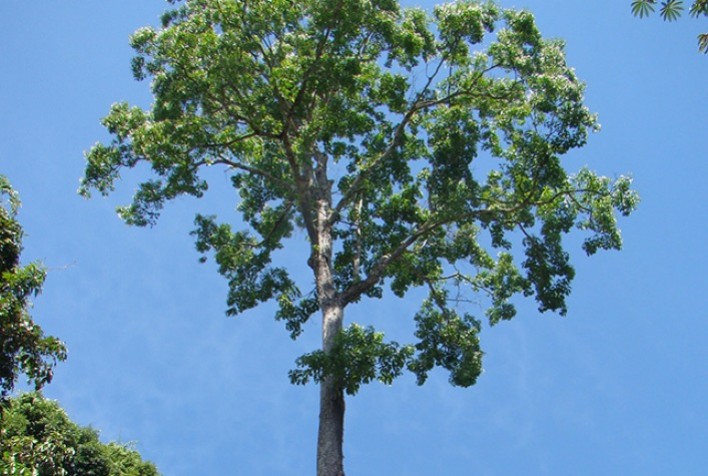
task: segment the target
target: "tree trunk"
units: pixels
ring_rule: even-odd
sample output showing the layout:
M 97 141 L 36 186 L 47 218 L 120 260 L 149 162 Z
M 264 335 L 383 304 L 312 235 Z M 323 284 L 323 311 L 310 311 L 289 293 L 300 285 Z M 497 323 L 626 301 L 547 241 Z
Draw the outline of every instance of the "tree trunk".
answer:
M 339 384 L 331 377 L 327 377 L 320 383 L 320 407 L 317 454 L 317 476 L 344 476 L 343 463 L 343 433 L 345 406 L 343 391 Z M 319 258 L 316 275 L 318 292 L 323 319 L 322 326 L 322 348 L 325 353 L 331 352 L 337 335 L 343 328 L 343 306 L 336 292 L 332 275 L 331 263 L 331 242 L 327 235 L 322 235 L 320 243 L 322 253 Z
M 332 211 L 332 199 L 331 190 L 333 182 L 327 176 L 327 156 L 316 151 L 314 155 L 317 162 L 314 175 L 314 193 L 316 208 L 316 242 L 311 259 L 311 265 L 314 271 L 319 302 L 322 313 L 322 350 L 328 354 L 333 348 L 337 334 L 343 329 L 343 304 L 336 290 L 332 258 L 333 254 L 333 236 L 330 218 Z M 317 476 L 344 476 L 343 463 L 343 432 L 345 407 L 343 389 L 333 378 L 327 377 L 320 383 L 320 407 L 317 454 Z
M 345 403 L 342 391 L 327 381 L 321 383 L 320 400 L 320 412 L 318 437 L 317 476 L 344 476 L 343 463 L 343 430 Z
M 320 385 L 320 407 L 317 454 L 317 476 L 344 476 L 343 463 L 343 438 L 345 405 L 343 392 L 332 378 L 326 378 Z M 343 311 L 341 304 L 337 303 L 323 309 L 323 350 L 328 353 L 333 346 L 335 337 L 342 327 Z

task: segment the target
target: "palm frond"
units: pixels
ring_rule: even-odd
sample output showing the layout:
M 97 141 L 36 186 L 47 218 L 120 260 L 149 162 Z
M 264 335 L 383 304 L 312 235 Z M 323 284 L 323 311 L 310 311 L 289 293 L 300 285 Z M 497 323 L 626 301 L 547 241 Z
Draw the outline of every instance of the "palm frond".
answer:
M 699 51 L 704 52 L 702 53 L 708 54 L 708 33 L 698 34 L 698 43 Z
M 654 8 L 655 0 L 634 0 L 631 5 L 633 15 L 642 18 L 649 15 L 654 12 L 655 6 Z
M 683 5 L 683 1 L 679 0 L 666 0 L 661 3 L 660 15 L 664 20 L 669 21 L 674 21 L 680 18 L 682 12 L 684 8 Z
M 695 0 L 690 9 L 690 15 L 694 17 L 704 16 L 708 16 L 708 0 Z

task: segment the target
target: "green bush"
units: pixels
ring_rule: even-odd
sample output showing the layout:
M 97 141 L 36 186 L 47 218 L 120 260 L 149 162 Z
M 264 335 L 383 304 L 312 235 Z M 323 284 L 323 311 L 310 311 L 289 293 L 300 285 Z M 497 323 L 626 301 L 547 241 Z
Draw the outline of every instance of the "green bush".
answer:
M 104 444 L 100 442 L 97 431 L 89 427 L 81 427 L 71 421 L 58 403 L 45 399 L 38 391 L 21 395 L 4 401 L 1 409 L 2 415 L 0 422 L 0 447 L 2 451 L 0 462 L 0 473 L 4 475 L 19 476 L 159 476 L 154 464 L 143 461 L 139 453 L 127 445 L 116 443 Z

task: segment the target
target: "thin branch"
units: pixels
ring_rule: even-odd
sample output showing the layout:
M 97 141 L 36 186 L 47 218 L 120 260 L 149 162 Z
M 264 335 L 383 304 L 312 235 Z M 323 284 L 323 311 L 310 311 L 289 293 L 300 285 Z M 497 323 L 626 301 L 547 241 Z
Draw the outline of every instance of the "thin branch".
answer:
M 319 237 L 315 225 L 315 221 L 312 212 L 312 204 L 311 187 L 312 179 L 311 175 L 312 171 L 306 168 L 307 176 L 303 176 L 298 165 L 296 156 L 286 130 L 284 130 L 281 139 L 285 149 L 285 154 L 293 176 L 295 178 L 296 192 L 298 203 L 310 242 L 316 246 L 319 242 Z
M 303 74 L 300 87 L 287 113 L 287 117 L 291 117 L 302 100 L 305 94 L 310 77 L 314 72 L 316 67 L 324 52 L 325 46 L 331 34 L 331 29 L 327 28 L 324 33 L 324 34 L 318 43 L 315 54 L 314 59 L 309 67 Z
M 486 214 L 493 213 L 513 213 L 523 208 L 527 208 L 531 206 L 537 206 L 546 205 L 552 203 L 560 197 L 565 196 L 574 201 L 580 209 L 586 212 L 592 211 L 586 207 L 584 207 L 575 199 L 575 195 L 581 193 L 594 193 L 597 191 L 590 189 L 580 189 L 560 190 L 547 199 L 533 202 L 525 201 L 520 202 L 506 208 L 494 206 L 497 204 L 510 205 L 512 202 L 497 201 L 496 203 L 490 204 L 488 208 L 475 211 L 478 213 Z
M 400 243 L 392 252 L 382 255 L 373 266 L 366 278 L 351 285 L 341 294 L 341 301 L 345 304 L 352 302 L 358 299 L 361 295 L 372 287 L 380 280 L 389 264 L 400 258 L 408 249 L 412 245 L 421 237 L 440 226 L 440 224 L 435 222 L 425 222 L 419 229 L 414 232 L 405 240 Z
M 242 170 L 252 174 L 257 175 L 278 185 L 287 190 L 293 191 L 293 185 L 274 175 L 264 170 L 222 157 L 220 157 L 213 160 L 209 159 L 205 159 L 196 163 L 195 166 L 211 165 L 215 164 L 224 165 L 236 169 Z
M 349 188 L 334 208 L 330 219 L 330 223 L 334 222 L 345 207 L 350 204 L 357 193 L 359 188 L 369 175 L 369 171 L 379 163 L 390 157 L 398 146 L 406 128 L 417 113 L 422 110 L 442 104 L 448 103 L 457 97 L 465 95 L 475 95 L 471 90 L 457 91 L 442 98 L 431 100 L 422 100 L 422 98 L 429 89 L 444 63 L 444 58 L 440 62 L 434 73 L 428 77 L 427 83 L 418 94 L 415 100 L 398 125 L 388 146 L 380 156 L 369 163 L 362 169 L 354 180 Z M 498 67 L 497 63 L 480 72 L 472 85 L 473 85 L 488 72 Z M 492 95 L 486 95 L 494 99 L 504 99 L 504 97 L 496 97 Z
M 533 237 L 527 232 L 525 228 L 522 224 L 518 224 L 517 226 L 522 233 L 527 239 L 532 240 L 533 240 Z
M 268 244 L 271 240 L 277 231 L 281 226 L 286 219 L 292 209 L 293 205 L 293 201 L 288 201 L 285 209 L 276 222 L 270 231 L 257 246 L 262 246 Z
M 520 203 L 510 207 L 504 208 L 491 205 L 486 208 L 464 212 L 458 215 L 452 215 L 442 219 L 427 221 L 414 231 L 391 252 L 381 256 L 372 267 L 366 278 L 351 285 L 341 293 L 341 299 L 345 304 L 355 301 L 365 292 L 375 285 L 381 278 L 390 264 L 398 259 L 420 238 L 434 231 L 440 227 L 463 220 L 472 220 L 487 214 L 510 214 L 528 206 L 530 204 Z M 588 189 L 561 190 L 546 200 L 537 202 L 531 205 L 536 206 L 551 203 L 561 196 L 567 196 L 574 200 L 574 194 L 581 193 L 595 192 Z M 480 289 L 484 289 L 479 284 L 475 284 Z M 466 280 L 464 276 L 460 274 L 461 278 Z
M 352 272 L 354 280 L 357 281 L 360 279 L 360 267 L 363 244 L 362 243 L 361 220 L 361 215 L 363 204 L 363 198 L 360 196 L 357 203 L 354 227 L 355 239 L 355 253 L 353 259 L 352 268 L 353 268 Z
M 196 147 L 207 148 L 212 149 L 229 148 L 234 145 L 238 143 L 249 139 L 253 137 L 257 137 L 259 134 L 254 131 L 249 133 L 243 134 L 231 140 L 223 142 L 209 142 L 197 145 Z

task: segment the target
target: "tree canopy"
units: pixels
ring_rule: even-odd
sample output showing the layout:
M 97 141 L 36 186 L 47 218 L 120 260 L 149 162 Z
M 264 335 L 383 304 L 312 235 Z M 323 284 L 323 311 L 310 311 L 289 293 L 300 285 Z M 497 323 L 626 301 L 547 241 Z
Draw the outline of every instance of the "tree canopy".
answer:
M 271 299 L 278 303 L 277 315 L 294 339 L 303 331 L 303 323 L 320 310 L 323 320 L 323 348 L 302 356 L 290 376 L 294 384 L 314 380 L 322 384 L 320 440 L 341 446 L 341 426 L 322 436 L 322 421 L 344 412 L 340 393 L 353 394 L 372 379 L 388 383 L 408 369 L 421 385 L 435 366 L 448 370 L 452 385 L 472 386 L 480 374 L 482 353 L 478 340 L 483 317 L 470 312 L 470 299 L 484 304 L 486 321 L 493 325 L 516 316 L 515 296 L 535 297 L 540 311 L 567 312 L 566 301 L 575 272 L 562 240 L 572 229 L 585 236 L 582 247 L 587 254 L 622 247 L 616 216 L 630 214 L 639 201 L 628 177 L 606 178 L 584 167 L 571 174 L 562 165 L 562 156 L 586 143 L 589 132 L 599 128 L 596 118 L 583 103 L 584 85 L 565 61 L 563 41 L 543 39 L 530 12 L 502 9 L 492 3 L 461 1 L 438 6 L 432 12 L 402 7 L 395 0 L 189 0 L 163 15 L 161 28 L 142 28 L 132 36 L 134 77 L 139 80 L 150 78 L 154 104 L 146 110 L 120 102 L 102 121 L 113 137 L 109 144 L 98 143 L 89 150 L 81 192 L 110 193 L 123 170 L 138 167 L 152 175 L 140 184 L 130 205 L 119 208 L 119 214 L 129 225 L 154 225 L 165 203 L 182 195 L 203 196 L 208 190 L 204 169 L 222 166 L 238 193 L 240 219 L 197 215 L 193 232 L 198 252 L 213 255 L 229 286 L 227 314 L 236 315 Z M 418 287 L 429 293 L 414 316 L 417 329 L 410 345 L 387 341 L 377 328 L 343 324 L 343 308 L 366 298 L 380 298 L 386 289 L 400 297 Z M 303 264 L 312 270 L 315 285 L 297 282 L 276 251 L 289 245 L 297 230 L 306 237 L 310 252 Z M 343 474 L 339 468 L 318 474 Z
M 656 0 L 633 0 L 631 5 L 633 14 L 641 18 L 646 17 L 654 13 L 658 3 L 660 5 L 659 14 L 661 18 L 667 21 L 674 21 L 682 16 L 684 9 L 684 1 L 680 0 L 668 0 L 659 2 Z M 708 16 L 708 0 L 693 0 L 688 13 L 695 18 Z M 708 33 L 703 33 L 698 35 L 698 49 L 704 53 L 708 53 Z
M 4 176 L 0 175 L 0 396 L 4 398 L 12 391 L 19 376 L 24 373 L 37 389 L 52 380 L 54 366 L 57 361 L 66 359 L 66 350 L 64 344 L 55 337 L 46 337 L 40 326 L 33 321 L 29 313 L 32 299 L 40 293 L 45 279 L 45 269 L 38 263 L 31 263 L 25 266 L 20 265 L 23 231 L 16 217 L 20 206 L 19 196 Z
M 10 399 L 5 403 L 0 424 L 0 446 L 2 450 L 0 462 L 1 473 L 16 476 L 69 476 L 158 476 L 158 472 L 151 463 L 143 461 L 139 454 L 128 445 L 116 443 L 103 444 L 99 441 L 98 432 L 89 427 L 81 427 L 72 422 L 57 403 L 46 399 L 40 393 L 28 393 Z

